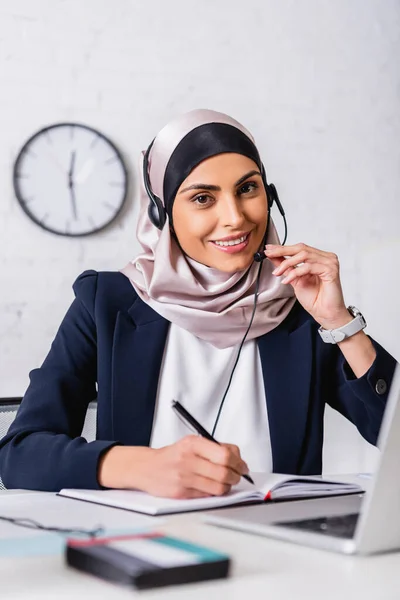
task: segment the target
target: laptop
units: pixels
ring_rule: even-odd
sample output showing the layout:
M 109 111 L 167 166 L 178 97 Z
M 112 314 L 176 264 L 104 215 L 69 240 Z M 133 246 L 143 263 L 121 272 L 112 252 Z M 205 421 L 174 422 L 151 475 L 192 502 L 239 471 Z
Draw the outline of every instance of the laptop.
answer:
M 376 472 L 368 483 L 365 495 L 314 500 L 249 507 L 243 507 L 210 513 L 204 517 L 207 523 L 251 532 L 285 541 L 343 553 L 364 555 L 400 549 L 400 474 L 399 470 L 400 450 L 400 366 L 397 366 L 394 375 L 378 439 L 378 446 L 381 451 Z

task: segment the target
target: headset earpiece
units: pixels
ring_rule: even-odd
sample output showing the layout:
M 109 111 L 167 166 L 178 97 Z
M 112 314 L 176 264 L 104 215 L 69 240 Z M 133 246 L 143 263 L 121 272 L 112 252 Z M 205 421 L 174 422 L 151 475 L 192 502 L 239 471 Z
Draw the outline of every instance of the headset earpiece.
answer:
M 282 217 L 284 217 L 285 213 L 282 204 L 281 204 L 277 190 L 274 184 L 272 183 L 267 185 L 267 194 L 269 202 L 269 208 L 271 208 L 274 202 L 275 202 Z
M 285 213 L 282 204 L 281 204 L 277 190 L 273 183 L 268 184 L 266 176 L 266 172 L 263 163 L 261 163 L 261 168 L 260 170 L 263 182 L 267 193 L 268 203 L 269 209 L 273 208 L 272 207 L 275 201 L 279 211 L 284 218 Z
M 149 218 L 153 225 L 155 225 L 159 230 L 163 229 L 166 219 L 166 215 L 165 210 L 159 198 L 153 194 L 151 196 L 149 195 L 150 200 L 148 208 L 148 214 Z
M 150 220 L 154 226 L 161 230 L 164 226 L 166 221 L 166 211 L 160 198 L 153 193 L 150 182 L 148 161 L 151 148 L 154 142 L 153 139 L 145 154 L 143 160 L 143 179 L 146 192 L 149 198 L 148 215 Z
M 284 210 L 279 198 L 277 190 L 273 183 L 268 184 L 266 177 L 265 167 L 261 162 L 261 166 L 260 170 L 267 196 L 268 205 L 268 209 L 267 213 L 268 215 L 267 226 L 263 242 L 263 247 L 267 242 L 268 232 L 270 220 L 270 212 L 272 207 L 275 202 L 282 217 L 284 222 L 285 230 L 284 241 L 283 239 L 282 245 L 286 244 L 287 234 L 287 224 Z M 254 260 L 261 263 L 266 257 L 264 251 L 260 251 L 254 254 Z

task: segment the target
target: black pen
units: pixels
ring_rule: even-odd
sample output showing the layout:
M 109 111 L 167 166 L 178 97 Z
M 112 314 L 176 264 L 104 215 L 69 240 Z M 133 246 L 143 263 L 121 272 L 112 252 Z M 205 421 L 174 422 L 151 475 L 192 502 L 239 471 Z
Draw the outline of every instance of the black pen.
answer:
M 220 445 L 221 445 L 211 434 L 207 432 L 197 420 L 177 401 L 173 400 L 172 403 L 172 407 L 183 419 L 186 422 L 193 427 L 198 434 L 207 439 Z M 250 476 L 246 474 L 241 475 L 250 483 L 254 485 L 254 482 Z

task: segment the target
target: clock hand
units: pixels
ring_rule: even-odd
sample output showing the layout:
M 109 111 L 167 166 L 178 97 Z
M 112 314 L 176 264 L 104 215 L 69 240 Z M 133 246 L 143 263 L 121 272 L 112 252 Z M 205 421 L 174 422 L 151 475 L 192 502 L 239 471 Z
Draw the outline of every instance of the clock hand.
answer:
M 75 220 L 78 218 L 77 211 L 75 192 L 73 178 L 75 163 L 76 152 L 74 150 L 71 154 L 71 158 L 70 167 L 68 174 L 68 186 L 70 191 L 70 195 L 73 215 Z
M 74 150 L 71 154 L 70 167 L 68 175 L 70 181 L 72 180 L 74 172 L 75 162 L 76 153 Z
M 70 195 L 72 207 L 72 210 L 74 218 L 76 221 L 78 219 L 76 202 L 75 191 L 72 182 L 70 182 L 69 185 Z

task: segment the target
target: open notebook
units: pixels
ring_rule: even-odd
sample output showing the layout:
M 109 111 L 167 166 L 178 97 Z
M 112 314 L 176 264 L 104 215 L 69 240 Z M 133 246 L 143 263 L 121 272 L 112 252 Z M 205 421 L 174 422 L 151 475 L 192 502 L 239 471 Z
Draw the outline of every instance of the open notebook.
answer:
M 365 491 L 362 487 L 356 484 L 323 479 L 318 476 L 300 476 L 262 473 L 256 474 L 251 473 L 252 478 L 255 482 L 254 486 L 243 480 L 226 495 L 195 499 L 172 499 L 152 496 L 144 492 L 139 491 L 117 490 L 62 489 L 58 494 L 71 498 L 152 515 L 159 515 L 207 509 L 245 503 L 263 502 L 270 500 L 301 499 L 326 496 L 359 493 Z

